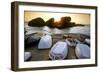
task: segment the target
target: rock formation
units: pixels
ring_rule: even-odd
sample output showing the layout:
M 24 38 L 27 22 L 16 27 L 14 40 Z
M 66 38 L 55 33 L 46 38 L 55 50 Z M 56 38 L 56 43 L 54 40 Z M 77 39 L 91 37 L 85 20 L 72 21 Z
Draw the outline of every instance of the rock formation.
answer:
M 47 22 L 46 20 L 46 26 L 53 27 L 54 27 L 54 18 L 50 18 Z
M 37 27 L 41 27 L 45 25 L 45 21 L 41 18 L 39 17 L 35 19 L 33 19 L 30 21 L 29 21 L 28 25 L 31 26 Z
M 28 24 L 29 26 L 40 27 L 47 26 L 51 28 L 59 28 L 60 29 L 67 28 L 75 26 L 84 26 L 81 24 L 76 24 L 75 22 L 71 22 L 71 17 L 67 16 L 63 17 L 62 16 L 60 21 L 55 21 L 54 18 L 51 18 L 45 22 L 41 17 L 36 18 L 31 20 L 31 22 L 30 20 Z

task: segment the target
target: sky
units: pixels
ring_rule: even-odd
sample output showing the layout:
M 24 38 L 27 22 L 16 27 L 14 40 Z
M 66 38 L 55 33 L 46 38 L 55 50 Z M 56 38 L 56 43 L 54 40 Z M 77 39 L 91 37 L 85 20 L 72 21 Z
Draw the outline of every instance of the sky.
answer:
M 25 11 L 24 14 L 24 20 L 25 22 L 29 22 L 29 21 L 38 17 L 40 17 L 44 19 L 44 21 L 46 21 L 53 17 L 55 20 L 56 21 L 60 21 L 61 17 L 70 16 L 71 18 L 71 22 L 75 22 L 76 24 L 80 24 L 89 25 L 90 23 L 90 14 L 86 14 L 72 13 L 62 13 L 48 12 L 35 12 L 29 11 Z

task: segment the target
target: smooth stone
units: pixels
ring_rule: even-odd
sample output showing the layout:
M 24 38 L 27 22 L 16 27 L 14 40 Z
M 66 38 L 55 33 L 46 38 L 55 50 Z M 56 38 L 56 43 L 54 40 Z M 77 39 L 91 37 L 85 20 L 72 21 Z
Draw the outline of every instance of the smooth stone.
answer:
M 87 39 L 86 37 L 85 42 L 88 44 L 90 44 L 90 39 Z
M 54 44 L 50 51 L 49 56 L 52 60 L 63 60 L 65 57 L 66 59 L 66 57 L 68 53 L 68 47 L 66 42 L 59 41 L 55 44 Z
M 89 38 L 90 36 L 90 26 L 78 26 L 70 28 L 69 33 L 71 33 L 78 34 L 76 33 L 81 34 L 88 36 Z
M 77 44 L 75 50 L 76 56 L 81 59 L 88 58 L 90 58 L 90 47 L 88 45 L 82 44 Z
M 48 26 L 44 26 L 42 30 L 43 32 L 44 33 L 48 35 L 51 35 L 51 30 Z
M 52 37 L 50 35 L 47 35 L 43 36 L 40 40 L 40 41 L 38 45 L 38 49 L 47 49 L 51 47 L 52 45 Z
M 31 58 L 32 54 L 31 56 L 31 52 L 25 52 L 24 55 L 24 61 L 30 60 L 28 59 Z

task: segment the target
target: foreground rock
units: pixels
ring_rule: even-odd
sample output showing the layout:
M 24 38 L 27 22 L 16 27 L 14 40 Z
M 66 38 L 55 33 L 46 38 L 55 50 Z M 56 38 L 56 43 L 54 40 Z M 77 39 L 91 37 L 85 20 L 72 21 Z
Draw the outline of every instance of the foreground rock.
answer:
M 31 52 L 24 52 L 24 61 L 25 61 L 29 60 L 32 56 Z
M 52 37 L 50 35 L 47 35 L 43 36 L 40 40 L 40 41 L 38 45 L 38 49 L 49 49 L 52 45 Z
M 53 60 L 61 60 L 65 59 L 68 53 L 68 46 L 66 42 L 59 41 L 55 44 L 54 44 L 50 51 L 49 57 Z
M 24 37 L 26 37 L 25 40 L 25 47 L 30 47 L 39 43 L 40 37 L 39 36 L 35 36 L 35 34 L 31 35 L 31 34 L 27 36 Z
M 76 56 L 80 59 L 90 58 L 90 50 L 89 46 L 88 46 L 84 44 L 77 44 L 76 49 L 75 47 Z

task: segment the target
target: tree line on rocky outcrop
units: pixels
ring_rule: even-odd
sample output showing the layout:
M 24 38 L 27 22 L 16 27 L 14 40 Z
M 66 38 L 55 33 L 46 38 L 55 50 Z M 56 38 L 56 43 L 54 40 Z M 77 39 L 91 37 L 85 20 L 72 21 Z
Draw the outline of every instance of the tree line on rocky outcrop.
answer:
M 29 26 L 38 27 L 47 26 L 52 28 L 56 28 L 54 27 L 62 29 L 65 28 L 76 26 L 85 26 L 81 24 L 76 24 L 75 22 L 71 22 L 71 17 L 65 16 L 66 17 L 61 17 L 60 21 L 55 21 L 55 19 L 53 18 L 51 18 L 45 22 L 41 17 L 40 17 L 33 19 L 30 21 L 28 23 Z

